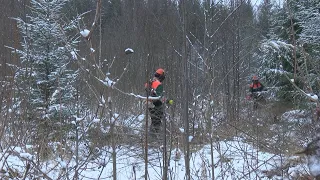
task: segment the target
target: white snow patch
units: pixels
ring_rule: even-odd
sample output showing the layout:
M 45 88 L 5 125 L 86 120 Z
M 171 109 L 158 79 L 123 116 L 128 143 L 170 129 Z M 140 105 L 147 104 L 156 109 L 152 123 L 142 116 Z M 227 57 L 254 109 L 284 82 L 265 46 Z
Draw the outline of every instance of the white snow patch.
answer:
M 146 100 L 146 99 L 153 100 L 157 100 L 161 98 L 161 96 L 154 97 L 150 96 L 146 97 L 147 96 L 137 95 L 133 93 L 129 93 L 128 95 L 134 96 L 134 97 Z
M 267 72 L 270 73 L 281 74 L 285 73 L 285 71 L 281 69 L 268 69 Z
M 128 54 L 130 54 L 134 52 L 134 50 L 130 48 L 126 48 L 128 49 L 125 49 L 125 53 Z
M 70 52 L 72 56 L 72 59 L 77 60 L 77 55 L 75 51 L 72 51 Z
M 108 76 L 107 75 L 104 81 L 102 81 L 104 85 L 106 85 L 108 87 L 114 87 L 112 86 L 116 83 L 114 81 L 110 80 Z
M 83 29 L 85 30 L 80 31 L 80 33 L 83 37 L 87 37 L 89 35 L 90 31 L 87 29 Z
M 67 169 L 67 163 L 65 161 L 61 161 L 59 162 L 61 167 L 65 169 L 66 167 Z
M 274 41 L 270 41 L 270 46 L 274 48 L 279 51 L 280 49 L 279 50 L 279 45 Z
M 119 118 L 120 114 L 116 113 L 115 112 L 113 116 L 116 118 Z
M 82 121 L 84 118 L 85 117 L 76 117 L 76 121 Z
M 109 126 L 105 128 L 101 127 L 100 128 L 101 132 L 104 133 L 108 133 L 110 129 L 110 127 Z
M 194 137 L 193 136 L 189 136 L 188 139 L 190 143 L 192 141 Z
M 146 115 L 139 115 L 138 118 L 139 122 L 140 121 L 144 120 L 145 116 Z
M 92 121 L 92 123 L 99 123 L 100 121 L 100 119 L 96 118 L 95 117 Z
M 114 113 L 111 119 L 111 123 L 113 123 L 118 120 L 118 119 L 120 115 L 116 113 Z
M 289 44 L 282 41 L 277 41 L 277 42 L 280 46 L 288 48 L 292 48 L 293 50 L 294 46 L 291 44 Z
M 282 120 L 288 122 L 292 123 L 307 124 L 312 123 L 312 119 L 308 116 L 308 112 L 301 110 L 291 110 L 293 111 L 288 111 L 284 113 L 281 117 Z
M 226 180 L 239 179 L 253 179 L 253 177 L 258 177 L 263 180 L 271 179 L 264 174 L 264 172 L 272 170 L 280 165 L 289 158 L 279 155 L 263 152 L 255 149 L 253 145 L 244 142 L 240 139 L 233 141 L 222 141 L 214 143 L 213 158 L 215 162 L 214 173 L 210 171 L 212 165 L 211 158 L 211 145 L 206 145 L 201 149 L 190 154 L 190 161 L 191 179 L 217 179 L 222 178 Z M 143 155 L 144 149 L 137 144 L 136 146 L 120 146 L 116 149 L 117 161 L 117 175 L 119 180 L 139 178 L 144 176 L 144 157 Z M 110 147 L 103 147 L 104 150 L 94 149 L 95 152 L 98 152 L 96 157 L 87 161 L 83 170 L 78 172 L 81 177 L 90 177 L 90 179 L 109 179 L 112 172 L 113 165 L 111 161 L 106 161 L 106 159 L 111 159 Z M 175 148 L 171 152 L 170 164 L 169 179 L 183 179 L 185 176 L 184 155 L 179 148 Z M 162 167 L 158 166 L 162 159 L 162 151 L 158 148 L 149 148 L 148 175 L 150 179 L 161 179 L 162 171 Z M 41 170 L 46 173 L 50 178 L 55 179 L 60 173 L 59 169 L 62 167 L 66 169 L 74 167 L 75 163 L 74 159 L 67 160 L 67 159 L 62 160 L 58 158 L 53 161 L 47 161 Z M 7 161 L 8 167 L 15 169 L 19 172 L 23 172 L 25 168 L 24 160 L 13 155 L 9 155 Z M 85 157 L 87 154 L 86 149 L 87 145 L 80 145 L 80 157 Z M 320 169 L 318 165 L 310 166 L 310 171 L 316 175 Z M 298 174 L 298 168 L 290 167 L 290 175 L 294 175 Z M 273 176 L 272 179 L 288 179 L 288 177 Z M 30 154 L 25 153 L 21 156 L 30 157 Z M 74 174 L 70 173 L 67 178 L 72 178 Z M 58 167 L 53 162 L 59 162 Z M 295 179 L 293 176 L 289 179 Z
M 94 48 L 90 48 L 91 53 L 94 53 L 95 51 L 95 49 Z
M 314 155 L 309 157 L 308 158 L 308 165 L 310 172 L 313 176 L 317 176 L 320 175 L 320 158 L 318 156 Z
M 184 133 L 184 129 L 183 128 L 179 128 L 180 132 L 183 133 Z
M 30 160 L 34 159 L 33 158 L 33 156 L 31 154 L 27 153 L 20 153 L 20 155 L 19 153 L 20 157 Z
M 310 99 L 314 101 L 318 101 L 318 96 L 315 94 L 306 94 Z
M 56 95 L 60 92 L 59 91 L 57 88 L 52 95 L 53 97 L 58 96 Z
M 101 101 L 104 105 L 106 101 L 105 100 L 103 95 L 102 94 Z

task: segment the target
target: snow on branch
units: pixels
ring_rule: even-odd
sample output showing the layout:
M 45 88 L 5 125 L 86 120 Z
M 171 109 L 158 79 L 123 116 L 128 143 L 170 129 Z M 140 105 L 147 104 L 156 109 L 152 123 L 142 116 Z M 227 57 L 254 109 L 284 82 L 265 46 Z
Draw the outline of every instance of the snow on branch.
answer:
M 150 96 L 145 96 L 137 95 L 133 93 L 129 93 L 131 94 L 127 94 L 133 96 L 137 98 L 143 99 L 147 100 L 145 99 L 154 100 L 158 100 L 162 97 L 158 96 L 156 97 Z
M 318 96 L 314 94 L 310 93 L 305 94 L 307 95 L 310 100 L 314 102 L 318 101 Z
M 125 49 L 125 53 L 127 54 L 131 54 L 134 53 L 134 50 L 130 48 L 126 48 L 128 49 Z
M 147 96 L 137 95 L 133 93 L 128 93 L 121 90 L 115 87 L 116 82 L 112 80 L 108 77 L 110 74 L 111 73 L 106 73 L 106 76 L 104 80 L 102 80 L 94 76 L 95 80 L 96 79 L 103 84 L 108 87 L 110 87 L 118 91 L 123 94 L 135 97 L 136 98 L 142 99 L 145 100 L 157 100 L 161 99 L 161 96 L 154 97 L 152 96 Z M 105 103 L 104 97 L 102 101 L 104 101 Z M 109 99 L 108 97 L 108 101 L 109 103 Z
M 286 73 L 283 69 L 279 69 L 271 68 L 273 69 L 268 69 L 267 72 L 270 73 L 274 73 L 281 74 Z
M 72 51 L 70 52 L 72 56 L 72 59 L 77 60 L 78 59 L 77 55 L 75 51 Z
M 91 32 L 87 29 L 85 29 L 81 31 L 80 30 L 80 34 L 84 37 L 87 38 L 85 37 L 89 37 L 88 36 L 90 33 Z
M 19 154 L 20 156 L 21 157 L 28 160 L 32 160 L 33 158 L 33 156 L 31 154 L 27 153 L 21 153 Z
M 108 76 L 106 76 L 105 80 L 102 80 L 96 77 L 95 78 L 106 86 L 109 87 L 113 87 L 115 84 L 115 82 L 111 80 L 110 80 Z
M 280 51 L 281 48 L 288 49 L 292 49 L 295 47 L 291 44 L 289 44 L 282 41 L 276 40 L 270 40 L 272 41 L 268 41 L 262 44 L 262 48 L 267 49 L 273 49 L 275 51 Z
M 318 100 L 318 96 L 312 93 L 307 93 L 300 88 L 296 85 L 294 79 L 290 79 L 286 74 L 284 74 L 285 76 L 294 87 L 301 93 L 307 97 L 310 101 L 317 102 Z
M 136 98 L 142 99 L 145 100 L 149 99 L 150 100 L 157 100 L 161 99 L 161 96 L 154 97 L 152 96 L 147 96 L 137 95 L 133 93 L 128 93 L 124 92 L 119 89 L 115 87 L 116 82 L 115 82 L 111 80 L 110 80 L 108 76 L 106 76 L 105 80 L 102 80 L 96 77 L 95 78 L 106 86 L 109 87 L 110 87 L 118 91 L 123 94 L 135 97 Z

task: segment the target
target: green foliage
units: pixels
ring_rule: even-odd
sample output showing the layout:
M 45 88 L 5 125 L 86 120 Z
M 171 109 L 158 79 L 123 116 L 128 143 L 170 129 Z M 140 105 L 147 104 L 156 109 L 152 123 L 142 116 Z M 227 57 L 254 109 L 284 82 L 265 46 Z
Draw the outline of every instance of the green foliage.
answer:
M 297 19 L 293 18 L 291 20 L 290 16 L 289 16 L 284 23 L 279 31 L 280 35 L 279 37 L 282 39 L 289 40 L 291 40 L 291 43 L 294 40 L 298 40 L 300 38 L 299 33 L 300 35 L 302 31 L 302 27 L 299 25 L 299 21 Z
M 317 38 L 317 34 L 313 33 L 311 29 L 313 25 L 307 23 L 311 18 L 315 23 L 317 20 L 317 14 L 313 14 L 316 5 L 315 1 L 289 1 L 286 7 L 278 9 L 271 9 L 271 17 L 270 15 L 271 25 L 267 38 L 263 40 L 260 50 L 256 55 L 255 58 L 260 60 L 261 67 L 259 69 L 266 78 L 267 82 L 276 89 L 278 97 L 283 100 L 302 103 L 306 101 L 306 96 L 300 91 L 311 92 L 319 92 L 319 80 L 318 75 L 319 65 L 314 61 L 318 57 L 316 52 L 319 52 L 319 46 L 317 42 L 312 40 L 313 38 Z M 289 79 L 294 79 L 294 84 L 297 86 L 293 86 Z M 297 65 L 296 72 L 294 66 L 295 62 Z M 262 15 L 266 16 L 262 11 Z M 313 37 L 310 41 L 309 37 Z
M 267 1 L 266 1 L 259 6 L 259 11 L 257 13 L 257 27 L 260 32 L 261 36 L 263 37 L 267 37 L 271 26 L 272 7 L 272 5 L 271 3 L 267 3 Z
M 71 118 L 75 113 L 73 106 L 75 101 L 75 94 L 76 90 L 74 84 L 78 76 L 78 72 L 71 68 L 72 62 L 72 52 L 75 53 L 75 47 L 78 42 L 74 36 L 76 25 L 72 23 L 66 23 L 63 18 L 61 11 L 67 0 L 48 1 L 40 0 L 32 0 L 30 9 L 31 13 L 27 20 L 17 19 L 19 30 L 24 38 L 21 43 L 22 49 L 17 51 L 20 56 L 21 66 L 16 73 L 15 80 L 17 84 L 17 99 L 24 102 L 27 106 L 23 107 L 19 104 L 15 105 L 21 109 L 18 112 L 26 111 L 28 122 L 37 128 L 33 135 L 37 136 L 37 131 L 44 137 L 48 136 L 50 131 L 54 130 L 58 134 L 64 134 L 68 131 L 64 131 L 60 126 L 67 127 L 71 122 Z

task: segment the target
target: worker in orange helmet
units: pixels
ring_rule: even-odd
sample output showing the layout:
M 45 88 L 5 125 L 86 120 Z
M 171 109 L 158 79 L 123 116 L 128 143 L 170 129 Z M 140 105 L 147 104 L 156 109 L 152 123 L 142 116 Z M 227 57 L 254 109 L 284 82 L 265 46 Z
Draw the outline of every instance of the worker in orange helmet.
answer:
M 150 98 L 152 103 L 149 107 L 149 110 L 151 118 L 151 122 L 150 131 L 153 133 L 159 133 L 164 115 L 164 108 L 163 103 L 161 98 L 163 95 L 163 87 L 162 83 L 165 78 L 165 72 L 162 68 L 158 68 L 160 69 L 157 69 L 152 80 L 145 84 L 145 88 L 147 92 L 148 96 L 155 97 L 160 97 L 156 99 L 154 99 Z
M 260 92 L 263 91 L 264 87 L 265 86 L 261 83 L 256 75 L 255 74 L 252 78 L 252 83 L 250 85 L 250 92 L 252 93 L 256 92 Z

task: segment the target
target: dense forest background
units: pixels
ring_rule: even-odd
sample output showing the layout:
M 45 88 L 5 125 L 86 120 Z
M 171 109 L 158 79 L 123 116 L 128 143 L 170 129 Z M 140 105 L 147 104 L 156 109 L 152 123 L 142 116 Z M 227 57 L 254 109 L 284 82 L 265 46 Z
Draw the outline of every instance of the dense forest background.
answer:
M 188 137 L 193 136 L 195 144 L 206 144 L 222 138 L 242 136 L 263 145 L 267 135 L 277 134 L 278 150 L 269 148 L 265 151 L 295 151 L 317 135 L 320 112 L 317 96 L 320 89 L 319 63 L 320 23 L 320 4 L 318 0 L 257 1 L 253 0 L 127 0 L 2 0 L 0 10 L 1 18 L 0 33 L 0 79 L 1 83 L 0 106 L 1 127 L 0 131 L 1 147 L 34 145 L 38 164 L 56 151 L 56 142 L 64 149 L 62 154 L 67 154 L 67 149 L 77 155 L 76 163 L 80 164 L 78 146 L 84 142 L 90 142 L 88 147 L 92 149 L 110 144 L 115 150 L 118 144 L 126 144 L 138 141 L 131 133 L 138 130 L 140 138 L 144 137 L 143 128 L 134 127 L 141 114 L 148 118 L 144 101 L 139 95 L 145 96 L 144 83 L 150 79 L 157 68 L 165 68 L 166 76 L 164 83 L 165 97 L 174 100 L 174 104 L 166 108 L 167 126 L 173 129 L 170 142 L 184 144 L 184 154 L 189 154 L 194 144 L 189 144 Z M 252 101 L 246 98 L 249 93 L 248 89 L 253 75 L 257 75 L 266 87 L 265 100 L 260 108 L 252 110 Z M 312 120 L 308 125 L 300 124 L 288 129 L 275 132 L 268 127 L 282 122 L 284 113 L 297 109 L 303 118 Z M 257 127 L 257 116 L 265 125 Z M 131 48 L 135 52 L 131 54 L 125 53 L 126 48 Z M 288 132 L 294 132 L 295 140 L 290 140 L 292 133 Z M 186 163 L 186 174 L 190 173 Z M 132 121 L 122 121 L 131 117 Z

